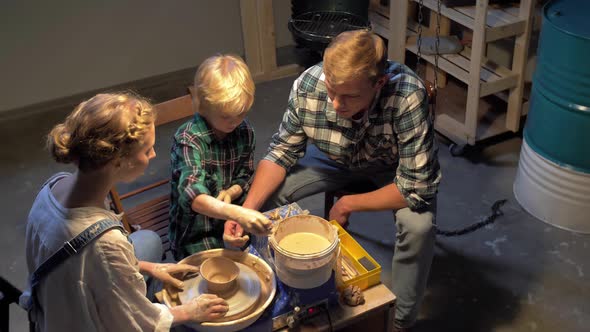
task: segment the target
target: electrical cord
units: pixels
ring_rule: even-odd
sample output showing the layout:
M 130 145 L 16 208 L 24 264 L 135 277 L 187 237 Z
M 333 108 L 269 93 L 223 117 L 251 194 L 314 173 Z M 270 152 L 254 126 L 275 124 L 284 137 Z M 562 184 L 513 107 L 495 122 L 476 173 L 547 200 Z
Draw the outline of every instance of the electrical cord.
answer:
M 326 313 L 329 325 L 329 331 L 331 332 L 333 331 L 333 327 L 330 313 L 327 307 L 323 306 L 320 308 Z
M 483 220 L 479 222 L 473 224 L 461 229 L 453 230 L 441 230 L 435 224 L 436 230 L 436 234 L 447 237 L 459 236 L 471 233 L 487 225 L 491 224 L 495 222 L 496 218 L 503 215 L 501 208 L 507 201 L 506 199 L 501 199 L 494 202 L 491 208 L 492 213 Z

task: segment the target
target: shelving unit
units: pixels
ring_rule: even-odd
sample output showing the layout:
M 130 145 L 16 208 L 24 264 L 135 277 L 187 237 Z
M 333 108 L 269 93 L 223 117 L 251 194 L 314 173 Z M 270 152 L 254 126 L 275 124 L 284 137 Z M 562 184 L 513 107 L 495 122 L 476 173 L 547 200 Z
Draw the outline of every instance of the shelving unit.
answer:
M 527 113 L 528 103 L 523 98 L 524 78 L 528 49 L 532 26 L 532 14 L 535 0 L 521 0 L 518 7 L 488 6 L 488 0 L 477 0 L 476 6 L 469 6 L 449 8 L 441 4 L 441 35 L 449 34 L 451 21 L 473 31 L 471 47 L 465 47 L 461 53 L 440 55 L 438 63 L 441 71 L 439 78 L 446 73 L 467 84 L 467 97 L 465 113 L 461 119 L 446 113 L 442 109 L 437 115 L 435 125 L 436 130 L 458 144 L 468 144 L 473 145 L 478 141 L 510 131 L 519 131 L 521 116 Z M 417 53 L 416 38 L 419 24 L 413 20 L 415 7 L 409 4 L 419 0 L 390 0 L 390 6 L 386 7 L 377 2 L 372 2 L 369 15 L 375 32 L 389 40 L 388 48 L 389 58 L 404 64 L 406 50 Z M 512 68 L 510 69 L 492 62 L 484 56 L 487 43 L 510 37 L 515 37 Z M 493 94 L 497 95 L 507 101 L 507 110 L 500 116 L 495 116 L 491 124 L 479 127 L 480 119 L 488 118 L 479 107 L 480 98 Z M 433 22 L 438 11 L 437 0 L 423 0 L 424 10 L 431 10 L 430 28 L 423 25 L 423 36 L 434 36 Z M 434 56 L 422 55 L 423 60 L 434 65 Z M 430 66 L 430 76 L 434 73 Z

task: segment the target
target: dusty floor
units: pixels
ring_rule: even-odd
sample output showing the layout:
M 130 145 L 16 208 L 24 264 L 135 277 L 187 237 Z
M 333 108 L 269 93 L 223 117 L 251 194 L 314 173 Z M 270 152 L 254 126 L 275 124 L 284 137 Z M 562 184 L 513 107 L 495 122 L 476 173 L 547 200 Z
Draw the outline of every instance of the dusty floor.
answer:
M 439 237 L 427 292 L 416 331 L 588 331 L 590 323 L 590 267 L 587 262 L 590 236 L 564 231 L 539 221 L 525 212 L 514 199 L 512 188 L 518 162 L 521 138 L 513 137 L 482 149 L 471 152 L 462 157 L 451 157 L 445 144 L 441 143 L 439 155 L 444 177 L 440 189 L 437 225 L 446 229 L 459 228 L 483 219 L 495 200 L 506 198 L 505 213 L 496 223 L 469 235 L 451 238 Z M 48 114 L 40 114 L 0 122 L 1 141 L 0 184 L 1 191 L 0 210 L 4 211 L 0 245 L 1 253 L 0 274 L 20 288 L 24 287 L 27 274 L 23 243 L 26 217 L 37 189 L 47 177 L 59 170 L 71 170 L 71 167 L 55 164 L 43 147 L 43 135 L 70 110 Z M 395 230 L 390 212 L 353 214 L 350 230 L 361 244 L 383 266 L 382 281 L 389 286 L 392 282 L 390 275 Z M 257 134 L 256 160 L 260 159 L 267 147 L 271 135 L 276 129 L 282 115 L 293 78 L 258 84 L 256 102 L 250 117 Z M 157 146 L 158 159 L 139 182 L 167 175 L 169 138 L 178 123 L 159 129 Z M 26 314 L 14 305 L 11 309 L 11 331 L 27 331 Z M 323 195 L 318 195 L 298 203 L 318 215 L 323 215 Z

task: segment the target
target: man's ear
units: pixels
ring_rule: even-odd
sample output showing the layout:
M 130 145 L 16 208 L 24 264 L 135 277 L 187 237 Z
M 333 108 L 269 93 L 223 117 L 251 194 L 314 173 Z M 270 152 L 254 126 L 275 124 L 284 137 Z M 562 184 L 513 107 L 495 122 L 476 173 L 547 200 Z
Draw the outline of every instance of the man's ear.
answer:
M 379 89 L 380 89 L 386 84 L 389 79 L 389 75 L 388 74 L 384 74 L 386 75 L 383 75 L 379 78 L 377 80 L 375 84 L 375 87 Z

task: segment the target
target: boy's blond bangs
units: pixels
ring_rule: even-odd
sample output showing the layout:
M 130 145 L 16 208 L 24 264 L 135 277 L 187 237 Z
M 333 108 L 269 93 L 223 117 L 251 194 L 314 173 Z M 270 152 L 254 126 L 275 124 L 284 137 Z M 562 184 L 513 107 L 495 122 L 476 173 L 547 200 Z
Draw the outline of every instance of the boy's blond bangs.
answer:
M 387 60 L 385 46 L 380 37 L 366 30 L 356 30 L 342 33 L 334 38 L 324 53 L 323 62 L 324 72 L 331 83 L 336 85 L 351 80 L 366 77 L 374 83 L 384 73 L 386 60 Z
M 206 114 L 210 112 L 217 112 L 228 115 L 237 115 L 249 111 L 254 101 L 255 85 L 252 79 L 249 69 L 242 59 L 237 56 L 231 55 L 218 55 L 207 59 L 200 66 L 195 76 L 195 85 L 197 97 L 198 111 L 202 114 Z

